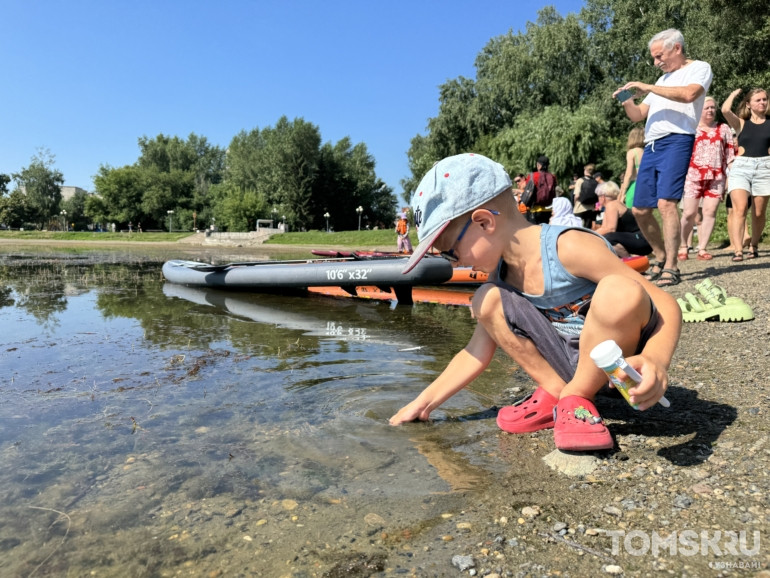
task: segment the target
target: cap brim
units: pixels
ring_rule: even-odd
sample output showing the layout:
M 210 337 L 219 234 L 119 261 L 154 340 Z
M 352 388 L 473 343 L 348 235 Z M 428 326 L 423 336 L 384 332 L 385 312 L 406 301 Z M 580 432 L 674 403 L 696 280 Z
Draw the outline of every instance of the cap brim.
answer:
M 434 232 L 419 243 L 416 249 L 415 249 L 401 273 L 406 275 L 414 268 L 430 249 L 433 245 L 435 241 L 444 231 L 447 228 L 451 221 L 447 221 Z

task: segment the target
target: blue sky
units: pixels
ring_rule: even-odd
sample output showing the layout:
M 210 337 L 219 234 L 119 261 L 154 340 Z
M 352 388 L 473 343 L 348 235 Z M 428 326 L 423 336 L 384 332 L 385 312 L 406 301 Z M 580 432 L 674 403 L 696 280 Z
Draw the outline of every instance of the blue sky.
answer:
M 154 0 L 116 1 L 4 0 L 0 6 L 3 24 L 0 36 L 0 174 L 18 172 L 42 146 L 53 154 L 67 184 L 93 190 L 92 178 L 102 164 L 118 167 L 136 162 L 139 154 L 137 138 L 163 134 L 185 138 L 193 132 L 224 148 L 239 131 L 273 126 L 283 114 L 292 119 L 301 117 L 319 127 L 323 142 L 335 142 L 348 135 L 354 143 L 364 142 L 377 163 L 375 172 L 401 196 L 400 180 L 408 175 L 407 151 L 415 134 L 424 134 L 428 119 L 438 113 L 438 85 L 460 76 L 475 78 L 474 59 L 487 42 L 495 36 L 524 29 L 546 3 L 528 0 L 490 1 L 336 1 Z M 580 10 L 583 0 L 561 0 L 551 3 L 563 15 Z

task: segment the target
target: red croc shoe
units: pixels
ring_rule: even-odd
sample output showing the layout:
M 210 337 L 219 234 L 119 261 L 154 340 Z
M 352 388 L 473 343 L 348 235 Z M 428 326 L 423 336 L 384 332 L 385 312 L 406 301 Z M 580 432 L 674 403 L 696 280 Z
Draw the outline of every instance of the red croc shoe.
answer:
M 511 433 L 527 433 L 554 427 L 553 410 L 559 400 L 539 386 L 533 393 L 512 405 L 502 408 L 497 414 L 497 423 L 501 430 Z
M 568 396 L 559 400 L 555 410 L 554 440 L 557 448 L 561 450 L 572 451 L 586 451 L 610 449 L 615 445 L 610 433 L 592 402 L 579 396 Z

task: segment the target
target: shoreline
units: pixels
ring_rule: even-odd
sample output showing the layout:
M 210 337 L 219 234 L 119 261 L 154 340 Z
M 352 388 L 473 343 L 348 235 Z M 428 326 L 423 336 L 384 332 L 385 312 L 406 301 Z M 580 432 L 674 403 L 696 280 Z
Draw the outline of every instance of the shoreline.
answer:
M 246 245 L 242 244 L 213 244 L 193 242 L 182 240 L 172 242 L 164 241 L 101 241 L 33 239 L 15 239 L 0 239 L 0 248 L 4 246 L 20 246 L 29 245 L 38 246 L 42 245 L 61 248 L 68 247 L 90 247 L 96 249 L 103 247 L 119 247 L 150 248 L 154 247 L 163 249 L 182 248 L 189 250 L 195 248 L 200 248 L 209 251 L 215 251 L 220 250 L 224 252 L 237 250 L 245 252 L 250 250 L 264 252 L 286 253 L 307 251 L 312 259 L 310 252 L 315 249 L 329 249 L 343 251 L 365 250 L 370 251 L 394 251 L 394 246 L 352 246 L 333 244 L 296 245 L 263 243 Z

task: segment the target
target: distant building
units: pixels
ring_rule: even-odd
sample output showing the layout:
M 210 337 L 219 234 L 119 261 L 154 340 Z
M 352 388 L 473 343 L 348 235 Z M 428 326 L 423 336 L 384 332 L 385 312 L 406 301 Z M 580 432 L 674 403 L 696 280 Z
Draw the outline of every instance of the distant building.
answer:
M 79 187 L 71 186 L 62 186 L 60 188 L 62 199 L 62 201 L 67 201 L 74 197 L 75 194 L 79 192 L 86 194 L 89 192 Z M 24 194 L 26 194 L 26 189 L 24 185 L 20 185 L 19 190 Z
M 85 194 L 89 193 L 87 191 L 79 187 L 71 186 L 62 186 L 61 189 L 62 201 L 67 201 L 71 199 L 75 194 L 79 192 Z

